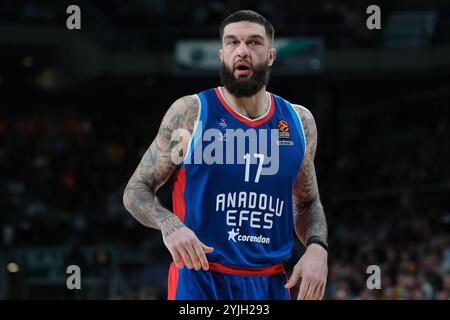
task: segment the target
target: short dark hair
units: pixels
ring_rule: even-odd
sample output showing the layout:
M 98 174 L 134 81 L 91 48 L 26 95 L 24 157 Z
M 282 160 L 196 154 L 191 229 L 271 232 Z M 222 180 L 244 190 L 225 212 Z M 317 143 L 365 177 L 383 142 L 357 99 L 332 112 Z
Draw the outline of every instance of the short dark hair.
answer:
M 266 33 L 271 41 L 273 41 L 275 31 L 273 26 L 271 22 L 263 16 L 256 12 L 251 10 L 240 10 L 230 15 L 224 19 L 220 27 L 220 36 L 223 40 L 223 35 L 224 29 L 228 24 L 242 21 L 246 21 L 256 23 L 262 25 L 265 29 Z

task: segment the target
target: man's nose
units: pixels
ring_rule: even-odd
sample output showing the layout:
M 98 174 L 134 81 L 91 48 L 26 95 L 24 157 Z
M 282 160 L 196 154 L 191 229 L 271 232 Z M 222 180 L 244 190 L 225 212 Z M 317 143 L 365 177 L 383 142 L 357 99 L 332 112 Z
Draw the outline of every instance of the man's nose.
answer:
M 248 49 L 245 43 L 241 43 L 237 49 L 237 55 L 242 58 L 247 56 L 248 54 Z

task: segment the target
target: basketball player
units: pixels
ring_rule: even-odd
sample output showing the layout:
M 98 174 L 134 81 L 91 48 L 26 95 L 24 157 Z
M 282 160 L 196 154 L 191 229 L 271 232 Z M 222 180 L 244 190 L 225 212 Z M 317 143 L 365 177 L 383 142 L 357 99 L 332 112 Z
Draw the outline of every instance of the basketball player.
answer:
M 272 24 L 258 13 L 246 10 L 236 12 L 223 21 L 220 31 L 222 43 L 219 56 L 222 63 L 220 74 L 222 85 L 191 96 L 186 96 L 175 101 L 164 116 L 158 133 L 129 181 L 124 193 L 124 206 L 143 225 L 161 230 L 163 241 L 173 258 L 168 277 L 168 299 L 290 299 L 290 288 L 300 283 L 298 299 L 321 299 L 324 295 L 327 273 L 327 227 L 324 212 L 320 201 L 314 165 L 317 138 L 316 127 L 312 114 L 302 106 L 293 104 L 266 90 L 271 67 L 276 57 L 276 51 L 272 46 L 274 31 Z M 292 255 L 294 241 L 293 230 L 306 247 L 305 252 L 296 265 L 288 280 L 283 265 Z M 154 193 L 173 175 L 173 212 L 161 206 Z

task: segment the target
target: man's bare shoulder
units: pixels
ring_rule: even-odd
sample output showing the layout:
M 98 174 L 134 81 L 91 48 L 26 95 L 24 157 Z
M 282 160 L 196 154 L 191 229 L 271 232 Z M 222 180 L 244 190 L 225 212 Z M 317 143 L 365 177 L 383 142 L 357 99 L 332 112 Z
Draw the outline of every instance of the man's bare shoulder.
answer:
M 317 130 L 315 121 L 313 116 L 311 112 L 306 108 L 300 105 L 296 104 L 292 104 L 292 105 L 300 117 L 305 136 L 307 148 L 307 158 L 311 157 L 313 158 L 315 153 L 317 142 Z
M 171 111 L 175 113 L 188 113 L 190 112 L 197 113 L 199 107 L 199 103 L 198 100 L 195 95 L 187 95 L 178 99 L 170 106 L 168 111 Z
M 168 109 L 163 119 L 162 126 L 173 131 L 174 130 L 182 128 L 185 129 L 192 130 L 195 124 L 199 111 L 199 102 L 195 95 L 187 95 L 176 100 Z
M 305 107 L 301 105 L 297 104 L 292 104 L 292 105 L 300 117 L 302 121 L 303 122 L 307 122 L 303 124 L 312 122 L 313 123 L 315 122 L 312 113 Z

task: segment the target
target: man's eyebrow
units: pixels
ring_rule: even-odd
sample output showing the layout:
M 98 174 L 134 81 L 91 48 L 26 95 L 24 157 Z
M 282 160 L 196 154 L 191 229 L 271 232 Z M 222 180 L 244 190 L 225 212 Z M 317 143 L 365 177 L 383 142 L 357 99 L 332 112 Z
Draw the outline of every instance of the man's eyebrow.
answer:
M 226 35 L 225 34 L 224 39 L 236 39 L 236 36 L 232 35 Z
M 264 37 L 258 34 L 254 34 L 249 37 L 250 38 L 256 38 L 264 40 Z
M 255 38 L 259 39 L 264 40 L 264 37 L 259 34 L 254 34 L 248 37 L 251 39 L 255 39 Z M 229 39 L 234 39 L 238 38 L 234 35 L 225 35 L 224 38 L 224 40 Z

